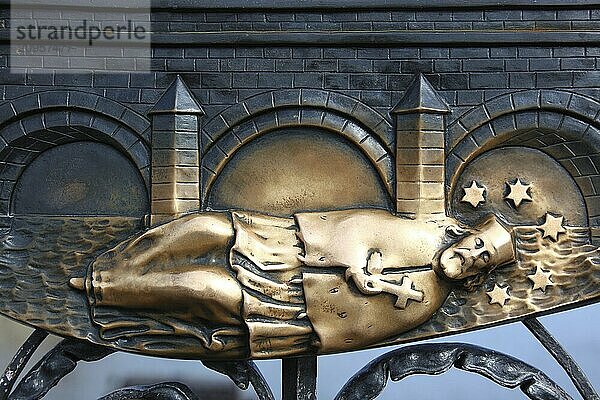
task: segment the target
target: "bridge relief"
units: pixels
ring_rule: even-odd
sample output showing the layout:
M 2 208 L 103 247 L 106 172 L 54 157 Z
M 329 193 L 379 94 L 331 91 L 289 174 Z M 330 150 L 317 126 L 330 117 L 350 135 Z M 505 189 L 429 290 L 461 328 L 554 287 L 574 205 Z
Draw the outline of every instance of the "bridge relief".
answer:
M 35 187 L 26 170 L 43 170 L 53 150 L 88 141 L 118 150 L 140 178 L 145 191 L 133 192 L 134 183 L 119 191 L 148 202 L 131 214 L 82 215 L 10 215 L 0 263 L 0 312 L 12 318 L 103 351 L 88 356 L 99 358 L 118 350 L 165 357 L 213 360 L 263 359 L 326 354 L 415 341 L 512 322 L 598 300 L 597 204 L 598 151 L 597 102 L 569 92 L 543 90 L 517 92 L 495 98 L 457 118 L 447 127 L 452 110 L 426 78 L 418 73 L 388 116 L 393 122 L 351 97 L 320 90 L 286 90 L 263 93 L 224 110 L 204 123 L 205 110 L 179 75 L 150 110 L 148 119 L 102 97 L 71 92 L 41 93 L 24 97 L 4 106 L 0 123 L 4 212 L 12 198 L 16 208 L 28 198 L 23 181 Z M 479 351 L 470 347 L 442 348 L 454 360 Z M 47 247 L 57 243 L 49 264 Z M 25 113 L 19 112 L 31 102 L 38 104 Z M 425 365 L 427 371 L 450 367 Z M 89 151 L 84 146 L 65 154 Z M 149 218 L 139 218 L 149 207 Z
M 3 104 L 0 111 L 0 136 L 3 140 L 0 144 L 0 158 L 1 162 L 0 181 L 2 185 L 2 195 L 0 199 L 0 213 L 7 214 L 11 212 L 11 197 L 17 182 L 30 163 L 47 150 L 69 143 L 88 141 L 103 143 L 115 148 L 134 164 L 145 185 L 149 190 L 149 173 L 150 155 L 148 145 L 150 133 L 150 125 L 147 119 L 115 101 L 93 94 L 69 90 L 53 90 L 24 96 Z
M 495 98 L 471 110 L 455 120 L 448 128 L 448 152 L 446 161 L 447 171 L 447 190 L 451 193 L 462 192 L 457 182 L 468 163 L 490 150 L 509 146 L 538 149 L 559 163 L 572 179 L 576 186 L 574 193 L 580 193 L 584 198 L 579 202 L 585 209 L 577 212 L 584 217 L 577 219 L 579 223 L 589 224 L 594 241 L 598 240 L 598 233 L 596 229 L 600 221 L 600 206 L 597 186 L 600 168 L 600 161 L 596 155 L 600 146 L 600 132 L 597 117 L 600 112 L 600 103 L 586 96 L 566 91 L 544 90 L 531 90 L 512 93 Z

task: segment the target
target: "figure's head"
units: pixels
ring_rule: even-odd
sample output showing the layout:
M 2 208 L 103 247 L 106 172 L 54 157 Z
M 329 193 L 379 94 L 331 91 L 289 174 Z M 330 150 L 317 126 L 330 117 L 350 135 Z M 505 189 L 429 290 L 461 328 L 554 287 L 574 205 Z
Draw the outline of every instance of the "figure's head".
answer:
M 466 235 L 440 253 L 438 264 L 439 273 L 451 280 L 460 280 L 486 274 L 499 266 L 515 260 L 515 251 L 512 236 L 509 230 L 492 215 L 486 219 Z

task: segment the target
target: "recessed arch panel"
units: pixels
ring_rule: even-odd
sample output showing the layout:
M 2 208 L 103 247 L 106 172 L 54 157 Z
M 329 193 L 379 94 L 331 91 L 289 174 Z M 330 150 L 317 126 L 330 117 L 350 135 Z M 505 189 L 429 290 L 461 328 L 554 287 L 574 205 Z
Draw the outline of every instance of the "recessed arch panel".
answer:
M 108 145 L 117 150 L 133 163 L 138 172 L 142 177 L 148 192 L 150 180 L 150 153 L 149 144 L 150 124 L 147 119 L 121 104 L 93 93 L 87 93 L 71 90 L 52 90 L 23 96 L 6 103 L 0 107 L 0 185 L 2 189 L 0 193 L 0 215 L 10 214 L 10 200 L 16 183 L 29 164 L 45 151 L 64 144 L 82 141 L 92 141 Z
M 257 138 L 242 147 L 230 158 L 213 184 L 207 198 L 207 207 L 213 209 L 246 209 L 267 212 L 278 215 L 289 215 L 299 211 L 361 207 L 390 208 L 389 197 L 380 176 L 367 157 L 348 140 L 320 128 L 310 127 L 290 127 L 278 129 Z
M 148 195 L 145 184 L 137 168 L 128 158 L 111 146 L 99 142 L 83 141 L 60 145 L 43 152 L 28 165 L 18 179 L 12 196 L 11 207 L 13 214 L 69 215 L 105 215 L 142 216 L 149 211 Z
M 448 149 L 446 162 L 447 186 L 448 193 L 454 193 L 457 188 L 457 182 L 466 166 L 475 158 L 486 152 L 499 147 L 513 145 L 528 147 L 540 150 L 558 161 L 573 178 L 579 190 L 583 195 L 594 242 L 600 242 L 600 187 L 596 187 L 600 174 L 600 126 L 596 118 L 600 113 L 600 103 L 590 98 L 572 92 L 555 90 L 531 90 L 506 94 L 490 100 L 466 113 L 451 124 L 448 129 Z

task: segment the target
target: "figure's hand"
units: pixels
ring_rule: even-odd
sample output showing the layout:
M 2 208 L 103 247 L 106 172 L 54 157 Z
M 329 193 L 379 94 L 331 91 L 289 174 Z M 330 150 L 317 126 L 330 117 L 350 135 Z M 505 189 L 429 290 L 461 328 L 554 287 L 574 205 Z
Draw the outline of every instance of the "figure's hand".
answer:
M 369 275 L 364 274 L 354 275 L 354 281 L 360 291 L 364 294 L 372 295 L 381 293 L 382 290 L 379 284 L 379 279 Z
M 379 279 L 375 274 L 379 275 L 383 271 L 381 253 L 377 252 L 374 252 L 369 255 L 366 266 L 362 269 L 350 268 L 346 270 L 346 278 L 348 281 L 351 277 L 358 289 L 364 294 L 378 294 L 382 292 L 381 283 Z
M 367 262 L 366 271 L 368 274 L 375 275 L 381 274 L 383 271 L 383 265 L 382 254 L 378 251 L 373 251 L 369 256 Z

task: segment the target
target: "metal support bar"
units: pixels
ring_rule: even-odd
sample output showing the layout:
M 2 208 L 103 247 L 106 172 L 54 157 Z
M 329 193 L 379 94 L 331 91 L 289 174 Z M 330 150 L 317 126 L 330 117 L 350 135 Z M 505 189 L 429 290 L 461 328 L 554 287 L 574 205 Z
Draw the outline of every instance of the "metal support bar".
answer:
M 46 331 L 37 328 L 30 336 L 15 355 L 0 379 L 0 400 L 6 400 L 8 397 L 15 383 L 31 357 L 48 335 Z
M 547 350 L 566 372 L 581 395 L 586 400 L 600 400 L 600 397 L 591 384 L 583 371 L 574 360 L 560 344 L 545 328 L 536 318 L 531 318 L 521 321 Z
M 282 400 L 316 400 L 317 364 L 317 356 L 307 356 L 305 357 L 282 359 Z

